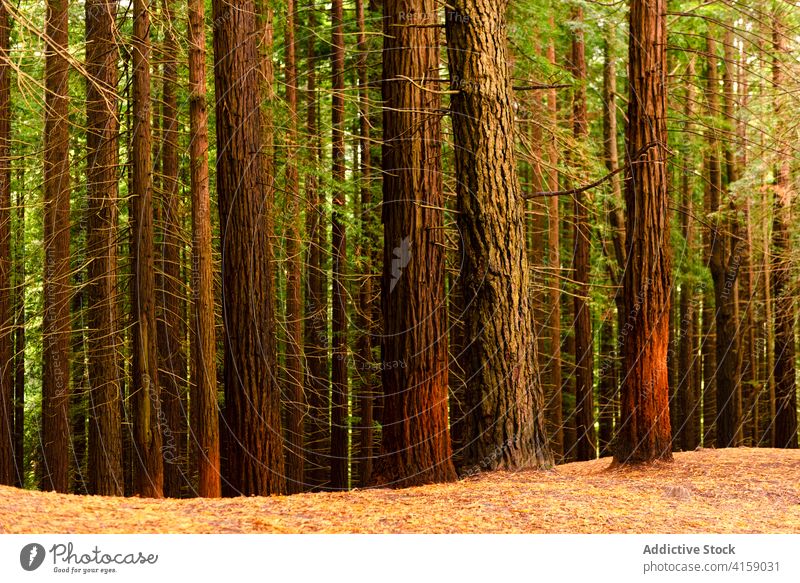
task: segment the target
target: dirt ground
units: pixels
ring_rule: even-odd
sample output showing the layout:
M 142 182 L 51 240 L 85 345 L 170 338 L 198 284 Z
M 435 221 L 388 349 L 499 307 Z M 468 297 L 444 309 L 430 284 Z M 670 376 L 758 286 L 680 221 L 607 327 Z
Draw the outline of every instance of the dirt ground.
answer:
M 610 459 L 562 465 L 551 471 L 537 471 L 484 473 L 455 483 L 399 490 L 366 490 L 261 498 L 165 500 L 64 495 L 0 487 L 0 533 L 800 533 L 800 450 L 743 449 L 709 450 L 675 454 L 675 462 L 630 469 L 609 469 Z

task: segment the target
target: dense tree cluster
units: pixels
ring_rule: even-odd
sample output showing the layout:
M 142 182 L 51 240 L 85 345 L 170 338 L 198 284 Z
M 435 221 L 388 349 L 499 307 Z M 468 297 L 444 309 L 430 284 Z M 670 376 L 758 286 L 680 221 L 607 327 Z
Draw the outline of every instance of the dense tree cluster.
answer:
M 163 497 L 254 495 L 445 482 L 486 470 L 532 468 L 613 455 L 616 464 L 672 459 L 672 452 L 705 447 L 798 447 L 797 331 L 798 287 L 795 200 L 800 178 L 798 150 L 798 8 L 790 2 L 631 0 L 624 4 L 560 0 L 347 0 L 152 0 L 0 1 L 0 484 L 77 493 Z

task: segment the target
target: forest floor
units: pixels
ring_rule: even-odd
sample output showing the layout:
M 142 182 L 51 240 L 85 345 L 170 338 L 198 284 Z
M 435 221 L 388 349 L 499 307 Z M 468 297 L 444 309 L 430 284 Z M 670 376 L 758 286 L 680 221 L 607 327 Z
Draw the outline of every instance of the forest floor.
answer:
M 551 471 L 498 472 L 481 474 L 455 483 L 398 490 L 383 489 L 260 498 L 165 500 L 64 495 L 0 487 L 0 533 L 800 533 L 800 450 L 745 449 L 707 450 L 676 454 L 674 462 L 627 469 L 610 469 L 610 459 L 562 465 Z

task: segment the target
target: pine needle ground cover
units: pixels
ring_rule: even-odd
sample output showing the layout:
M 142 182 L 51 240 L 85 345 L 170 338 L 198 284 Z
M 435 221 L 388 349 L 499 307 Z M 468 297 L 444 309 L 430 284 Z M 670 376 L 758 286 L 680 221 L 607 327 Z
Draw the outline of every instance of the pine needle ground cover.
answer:
M 608 459 L 562 465 L 551 471 L 483 473 L 457 482 L 399 490 L 386 489 L 273 497 L 176 500 L 63 495 L 0 487 L 0 533 L 800 533 L 800 450 L 738 449 L 676 453 L 674 463 L 637 468 L 612 469 Z

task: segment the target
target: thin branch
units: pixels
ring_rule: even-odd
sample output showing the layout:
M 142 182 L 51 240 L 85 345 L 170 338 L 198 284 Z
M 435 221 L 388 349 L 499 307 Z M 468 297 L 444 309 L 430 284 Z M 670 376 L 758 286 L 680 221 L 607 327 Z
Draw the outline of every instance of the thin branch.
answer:
M 575 195 L 592 189 L 602 184 L 617 174 L 624 171 L 630 167 L 631 162 L 629 162 L 607 174 L 603 177 L 587 185 L 577 188 L 560 191 L 549 191 L 537 192 L 523 195 L 523 199 L 528 199 L 542 197 Z M 652 142 L 644 147 L 631 158 L 631 161 L 638 160 L 645 152 L 654 147 L 659 145 L 659 142 Z

